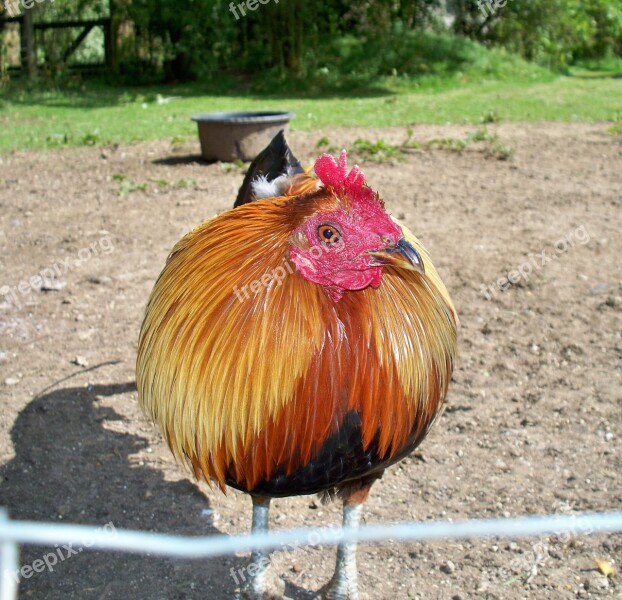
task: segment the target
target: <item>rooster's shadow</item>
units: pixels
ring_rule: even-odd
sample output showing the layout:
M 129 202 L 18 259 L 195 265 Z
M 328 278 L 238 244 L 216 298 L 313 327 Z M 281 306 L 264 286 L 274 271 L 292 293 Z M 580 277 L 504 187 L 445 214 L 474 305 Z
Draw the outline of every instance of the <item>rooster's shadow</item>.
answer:
M 144 530 L 183 535 L 210 535 L 219 533 L 209 518 L 209 502 L 196 485 L 187 480 L 166 481 L 161 471 L 138 460 L 136 455 L 148 446 L 148 439 L 126 431 L 125 419 L 105 402 L 111 396 L 124 395 L 130 402 L 136 389 L 133 383 L 64 388 L 34 398 L 20 413 L 11 431 L 15 457 L 0 469 L 0 506 L 6 507 L 12 519 L 78 523 L 93 525 Z M 54 568 L 20 579 L 20 598 L 45 598 L 49 600 L 76 598 L 87 600 L 109 598 L 156 599 L 233 598 L 236 586 L 229 573 L 245 566 L 246 558 L 230 557 L 187 561 L 126 554 L 84 551 L 59 561 Z M 45 554 L 57 550 L 63 555 L 62 548 L 21 547 L 20 565 L 30 565 Z

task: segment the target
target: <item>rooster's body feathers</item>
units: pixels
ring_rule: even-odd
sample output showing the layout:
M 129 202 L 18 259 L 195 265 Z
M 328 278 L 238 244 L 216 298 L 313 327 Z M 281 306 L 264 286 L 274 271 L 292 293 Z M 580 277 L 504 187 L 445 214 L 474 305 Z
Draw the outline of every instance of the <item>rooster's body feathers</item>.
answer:
M 295 176 L 286 196 L 252 202 L 208 221 L 183 238 L 173 250 L 151 296 L 141 334 L 138 358 L 138 387 L 144 409 L 158 423 L 176 457 L 188 460 L 199 477 L 266 497 L 316 493 L 347 486 L 353 481 L 375 478 L 383 469 L 416 448 L 439 413 L 447 389 L 456 352 L 456 318 L 452 303 L 424 248 L 405 227 L 402 232 L 423 258 L 425 274 L 385 267 L 381 285 L 347 293 L 336 303 L 321 286 L 302 278 L 288 255 L 289 235 L 312 214 L 329 212 L 344 204 L 330 188 L 317 189 L 317 180 L 303 174 Z

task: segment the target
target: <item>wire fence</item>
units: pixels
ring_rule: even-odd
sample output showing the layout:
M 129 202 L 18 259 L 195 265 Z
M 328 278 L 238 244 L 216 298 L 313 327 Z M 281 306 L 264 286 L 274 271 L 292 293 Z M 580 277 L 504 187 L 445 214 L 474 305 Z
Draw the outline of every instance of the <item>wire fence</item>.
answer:
M 358 528 L 341 528 L 337 527 L 309 528 L 252 534 L 193 537 L 115 529 L 113 534 L 91 526 L 10 520 L 6 509 L 0 509 L 0 600 L 16 600 L 20 581 L 16 574 L 19 570 L 19 545 L 51 546 L 56 545 L 84 545 L 86 539 L 90 550 L 105 550 L 174 558 L 195 559 L 219 556 L 260 549 L 271 550 L 293 545 L 297 547 L 339 544 L 349 542 L 414 541 L 490 538 L 495 537 L 518 538 L 551 535 L 568 535 L 577 536 L 601 533 L 622 533 L 622 512 L 535 516 L 513 518 L 458 521 L 411 522 L 392 524 L 369 525 Z

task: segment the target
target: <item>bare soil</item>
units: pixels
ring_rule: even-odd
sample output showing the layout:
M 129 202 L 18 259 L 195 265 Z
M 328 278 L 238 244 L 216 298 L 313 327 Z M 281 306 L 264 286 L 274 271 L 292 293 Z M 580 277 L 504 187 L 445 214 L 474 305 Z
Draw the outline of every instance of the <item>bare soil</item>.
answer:
M 428 248 L 455 301 L 461 319 L 460 354 L 445 413 L 418 453 L 392 468 L 373 489 L 364 514 L 367 523 L 619 510 L 622 503 L 622 239 L 622 144 L 601 124 L 505 124 L 488 126 L 515 154 L 505 162 L 488 153 L 486 143 L 472 144 L 459 153 L 442 146 L 408 154 L 402 162 L 363 163 L 368 180 L 382 195 L 390 211 L 416 232 Z M 250 500 L 233 490 L 226 496 L 197 482 L 171 458 L 159 435 L 140 412 L 133 380 L 136 343 L 146 299 L 171 247 L 188 229 L 231 207 L 244 173 L 197 159 L 198 144 L 174 145 L 165 141 L 118 147 L 21 152 L 0 156 L 0 335 L 0 503 L 16 519 L 79 523 L 189 535 L 236 534 L 250 529 Z M 370 599 L 524 599 L 622 597 L 622 535 L 564 536 L 535 539 L 365 544 L 358 549 L 361 589 Z M 247 554 L 204 561 L 185 561 L 83 551 L 21 581 L 20 598 L 74 599 L 232 599 L 237 585 L 229 572 L 246 566 Z M 305 600 L 327 583 L 333 571 L 335 549 L 316 547 L 272 557 L 290 598 Z M 273 501 L 271 524 L 275 529 L 339 523 L 340 506 L 319 504 L 312 496 Z M 348 146 L 358 137 L 400 143 L 406 134 L 399 128 L 376 130 L 345 129 L 289 134 L 292 149 L 308 164 L 317 155 L 316 142 L 325 135 L 335 147 Z M 474 128 L 416 126 L 414 139 L 464 138 Z M 30 566 L 51 549 L 23 548 L 20 563 Z M 608 579 L 598 571 L 595 559 L 608 561 L 618 572 Z

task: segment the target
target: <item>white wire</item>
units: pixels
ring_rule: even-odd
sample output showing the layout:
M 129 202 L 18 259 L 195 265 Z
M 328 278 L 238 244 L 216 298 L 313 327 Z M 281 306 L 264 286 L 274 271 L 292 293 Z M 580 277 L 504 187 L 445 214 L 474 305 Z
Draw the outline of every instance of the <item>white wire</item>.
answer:
M 277 549 L 292 545 L 299 546 L 333 545 L 343 542 L 417 541 L 451 539 L 498 537 L 515 538 L 556 534 L 584 535 L 588 534 L 622 532 L 622 512 L 573 515 L 554 515 L 501 519 L 390 524 L 386 525 L 370 525 L 355 529 L 329 528 L 315 528 L 229 536 L 186 537 L 118 529 L 107 531 L 89 526 L 21 521 L 0 521 L 0 544 L 7 542 L 45 546 L 66 545 L 74 549 L 111 550 L 183 558 L 202 558 L 229 554 L 256 549 Z

